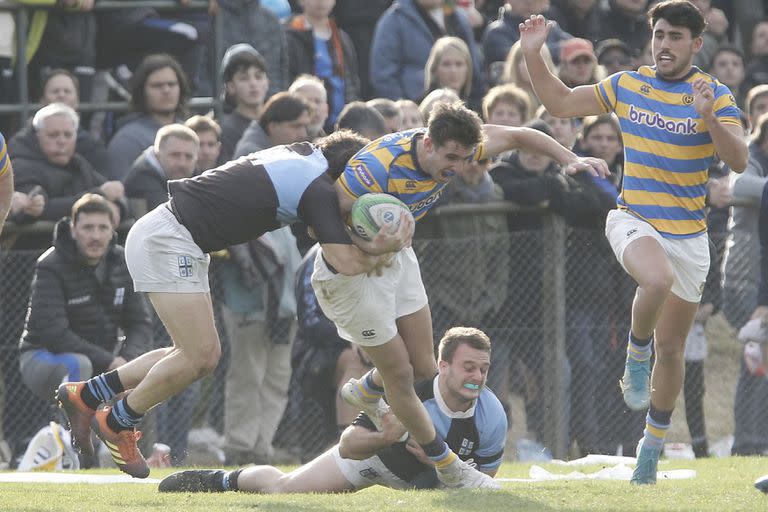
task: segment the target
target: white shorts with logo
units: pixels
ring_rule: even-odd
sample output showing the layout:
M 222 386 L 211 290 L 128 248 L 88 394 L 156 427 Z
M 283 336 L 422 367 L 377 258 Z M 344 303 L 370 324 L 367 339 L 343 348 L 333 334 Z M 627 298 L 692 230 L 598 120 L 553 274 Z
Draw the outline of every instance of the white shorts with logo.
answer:
M 710 258 L 708 237 L 705 232 L 698 236 L 687 238 L 665 238 L 652 226 L 647 222 L 623 210 L 611 210 L 607 216 L 605 232 L 611 246 L 618 260 L 626 270 L 623 260 L 623 256 L 626 249 L 632 242 L 642 237 L 649 236 L 658 241 L 668 256 L 674 275 L 674 282 L 670 291 L 687 302 L 700 302 L 710 264 Z
M 209 293 L 208 269 L 210 257 L 202 251 L 194 241 L 188 229 L 181 225 L 166 205 L 162 204 L 138 220 L 132 227 L 127 236 L 125 247 L 126 262 L 134 283 L 135 290 L 143 292 L 194 293 Z
M 312 283 L 319 303 L 325 315 L 335 323 L 340 337 L 363 346 L 378 346 L 390 341 L 397 333 L 396 319 L 416 312 L 425 306 L 428 301 L 420 273 L 418 261 L 412 248 L 406 248 L 395 254 L 391 266 L 384 268 L 381 276 L 369 276 L 364 274 L 348 276 L 330 271 L 322 257 L 322 249 L 318 251 L 315 259 Z
M 340 454 L 338 444 L 331 449 L 336 463 L 341 472 L 344 476 L 354 487 L 357 491 L 374 485 L 379 485 L 394 489 L 410 489 L 414 487 L 398 477 L 387 468 L 377 456 L 362 460 L 358 460 L 342 458 Z

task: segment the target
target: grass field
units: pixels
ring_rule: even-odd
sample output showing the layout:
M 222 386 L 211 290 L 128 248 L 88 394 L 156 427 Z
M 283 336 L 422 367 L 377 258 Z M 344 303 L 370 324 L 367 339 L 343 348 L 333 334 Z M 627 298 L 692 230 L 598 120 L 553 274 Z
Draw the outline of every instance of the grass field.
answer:
M 515 512 L 534 511 L 581 511 L 586 512 L 609 511 L 632 512 L 661 511 L 759 511 L 768 509 L 768 495 L 762 494 L 752 487 L 755 478 L 768 472 L 768 460 L 756 458 L 724 458 L 692 461 L 673 461 L 662 463 L 660 469 L 696 469 L 697 477 L 693 479 L 661 481 L 656 486 L 634 487 L 623 481 L 560 481 L 541 483 L 504 483 L 502 491 L 396 491 L 380 488 L 371 488 L 355 494 L 341 495 L 260 495 L 235 493 L 215 494 L 159 494 L 155 485 L 116 484 L 112 485 L 0 484 L 0 510 L 32 512 L 85 512 L 108 511 L 131 512 L 158 510 L 165 512 L 212 512 L 236 510 L 306 511 L 413 511 L 426 512 L 449 511 Z M 502 467 L 499 476 L 527 478 L 530 464 L 507 464 Z M 573 469 L 547 464 L 550 472 L 567 473 Z M 169 474 L 171 470 L 153 470 L 152 477 L 159 478 Z M 601 467 L 593 467 L 579 470 L 590 473 Z

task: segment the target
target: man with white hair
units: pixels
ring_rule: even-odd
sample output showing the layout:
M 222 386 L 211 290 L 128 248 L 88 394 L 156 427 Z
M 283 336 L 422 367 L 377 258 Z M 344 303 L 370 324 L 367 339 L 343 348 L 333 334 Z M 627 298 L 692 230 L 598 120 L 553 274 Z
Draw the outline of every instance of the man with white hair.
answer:
M 24 129 L 13 137 L 9 144 L 14 148 L 15 190 L 22 194 L 16 194 L 11 210 L 11 217 L 17 221 L 44 220 L 56 221 L 69 214 L 75 201 L 88 192 L 99 193 L 113 203 L 121 203 L 124 198 L 123 185 L 118 181 L 108 181 L 81 156 L 75 152 L 77 130 L 79 125 L 79 117 L 71 107 L 61 103 L 52 103 L 39 110 L 33 118 L 32 125 Z

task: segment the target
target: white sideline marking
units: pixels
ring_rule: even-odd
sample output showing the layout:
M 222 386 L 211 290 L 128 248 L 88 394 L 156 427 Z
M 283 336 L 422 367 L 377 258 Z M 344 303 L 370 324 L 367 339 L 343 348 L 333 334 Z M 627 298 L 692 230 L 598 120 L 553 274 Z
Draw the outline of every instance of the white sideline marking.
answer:
M 611 467 L 606 467 L 594 473 L 585 473 L 576 471 L 566 474 L 562 474 L 552 473 L 537 465 L 533 465 L 530 469 L 530 478 L 526 479 L 522 478 L 496 478 L 495 481 L 500 482 L 529 483 L 537 483 L 551 481 L 578 480 L 615 480 L 630 481 L 633 469 L 623 464 L 619 464 Z M 696 477 L 696 471 L 688 469 L 679 469 L 677 470 L 661 471 L 657 473 L 657 480 L 680 479 L 688 479 Z
M 113 484 L 117 483 L 138 484 L 158 484 L 161 480 L 149 478 L 143 479 L 138 479 L 125 475 L 110 475 L 79 473 L 55 472 L 0 472 L 0 483 L 44 483 L 67 484 L 79 483 L 94 484 Z

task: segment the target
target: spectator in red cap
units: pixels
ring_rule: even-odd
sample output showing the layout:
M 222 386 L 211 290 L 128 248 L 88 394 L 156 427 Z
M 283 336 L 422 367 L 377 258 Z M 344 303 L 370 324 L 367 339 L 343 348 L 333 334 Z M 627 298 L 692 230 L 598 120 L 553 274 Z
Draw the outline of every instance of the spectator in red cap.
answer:
M 573 87 L 595 83 L 601 78 L 598 74 L 597 58 L 596 58 L 593 45 L 590 41 L 579 38 L 572 38 L 562 42 L 560 46 L 560 63 L 559 78 L 569 87 Z

